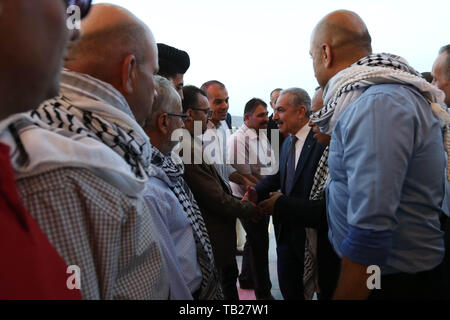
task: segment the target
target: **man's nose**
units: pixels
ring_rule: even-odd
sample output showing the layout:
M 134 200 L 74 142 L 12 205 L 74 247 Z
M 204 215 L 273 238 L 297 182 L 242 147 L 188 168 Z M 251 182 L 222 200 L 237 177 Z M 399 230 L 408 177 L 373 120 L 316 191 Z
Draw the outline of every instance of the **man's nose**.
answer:
M 279 119 L 279 115 L 278 111 L 275 111 L 273 118 L 273 120 L 278 120 Z

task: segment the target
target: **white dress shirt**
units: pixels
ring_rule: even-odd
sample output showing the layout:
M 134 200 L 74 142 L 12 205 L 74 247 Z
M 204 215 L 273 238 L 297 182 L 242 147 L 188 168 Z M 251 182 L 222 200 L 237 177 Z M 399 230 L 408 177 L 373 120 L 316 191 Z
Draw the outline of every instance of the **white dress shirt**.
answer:
M 298 139 L 295 146 L 295 169 L 297 168 L 297 164 L 301 153 L 305 142 L 308 135 L 311 129 L 308 125 L 309 124 L 305 124 L 295 135 Z

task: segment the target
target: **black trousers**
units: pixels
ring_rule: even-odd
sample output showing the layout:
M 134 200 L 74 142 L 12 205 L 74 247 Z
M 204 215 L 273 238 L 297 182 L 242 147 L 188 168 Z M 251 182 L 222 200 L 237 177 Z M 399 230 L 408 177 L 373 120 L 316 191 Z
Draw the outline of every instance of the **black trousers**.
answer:
M 241 220 L 244 228 L 247 233 L 243 256 L 241 273 L 239 277 L 240 282 L 249 284 L 253 284 L 255 291 L 255 296 L 258 298 L 269 297 L 272 286 L 270 278 L 268 254 L 269 248 L 269 239 L 268 228 L 270 217 L 266 217 L 255 223 L 246 219 Z
M 444 262 L 434 269 L 414 274 L 401 273 L 389 275 L 381 276 L 381 289 L 377 290 L 372 290 L 369 297 L 369 300 L 385 300 L 408 299 L 417 299 L 421 300 L 436 299 L 449 299 L 448 284 Z
M 303 284 L 304 262 L 305 230 L 306 229 L 297 227 L 292 228 L 285 224 L 282 233 L 277 240 L 277 270 L 280 289 L 284 300 L 304 300 L 304 288 Z
M 224 296 L 224 300 L 239 300 L 239 296 L 236 284 L 239 272 L 236 261 L 234 258 L 234 263 L 227 266 L 217 267 L 220 281 Z

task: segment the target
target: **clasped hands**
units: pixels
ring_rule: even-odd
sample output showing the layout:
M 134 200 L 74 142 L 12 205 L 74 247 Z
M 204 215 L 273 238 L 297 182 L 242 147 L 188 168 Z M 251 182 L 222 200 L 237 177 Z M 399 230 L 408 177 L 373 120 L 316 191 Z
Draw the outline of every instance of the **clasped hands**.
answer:
M 274 210 L 275 204 L 279 197 L 283 195 L 282 193 L 278 192 L 274 192 L 270 193 L 270 197 L 267 199 L 257 204 L 258 200 L 258 196 L 256 190 L 252 187 L 248 186 L 247 188 L 247 192 L 244 196 L 242 200 L 247 200 L 251 202 L 255 205 L 259 212 L 259 214 L 266 215 L 272 215 L 274 214 Z

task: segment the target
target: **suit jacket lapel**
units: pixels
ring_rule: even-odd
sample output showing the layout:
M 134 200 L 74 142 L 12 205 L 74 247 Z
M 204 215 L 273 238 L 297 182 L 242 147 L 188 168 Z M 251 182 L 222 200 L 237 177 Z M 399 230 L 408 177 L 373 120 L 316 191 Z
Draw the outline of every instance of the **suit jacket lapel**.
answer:
M 315 141 L 313 137 L 314 133 L 311 129 L 306 139 L 301 152 L 299 159 L 297 163 L 296 172 L 295 170 L 294 184 L 295 186 L 295 184 L 299 178 L 304 168 L 309 156 L 312 149 L 313 144 Z M 290 192 L 288 193 L 290 194 L 292 190 L 285 190 Z

